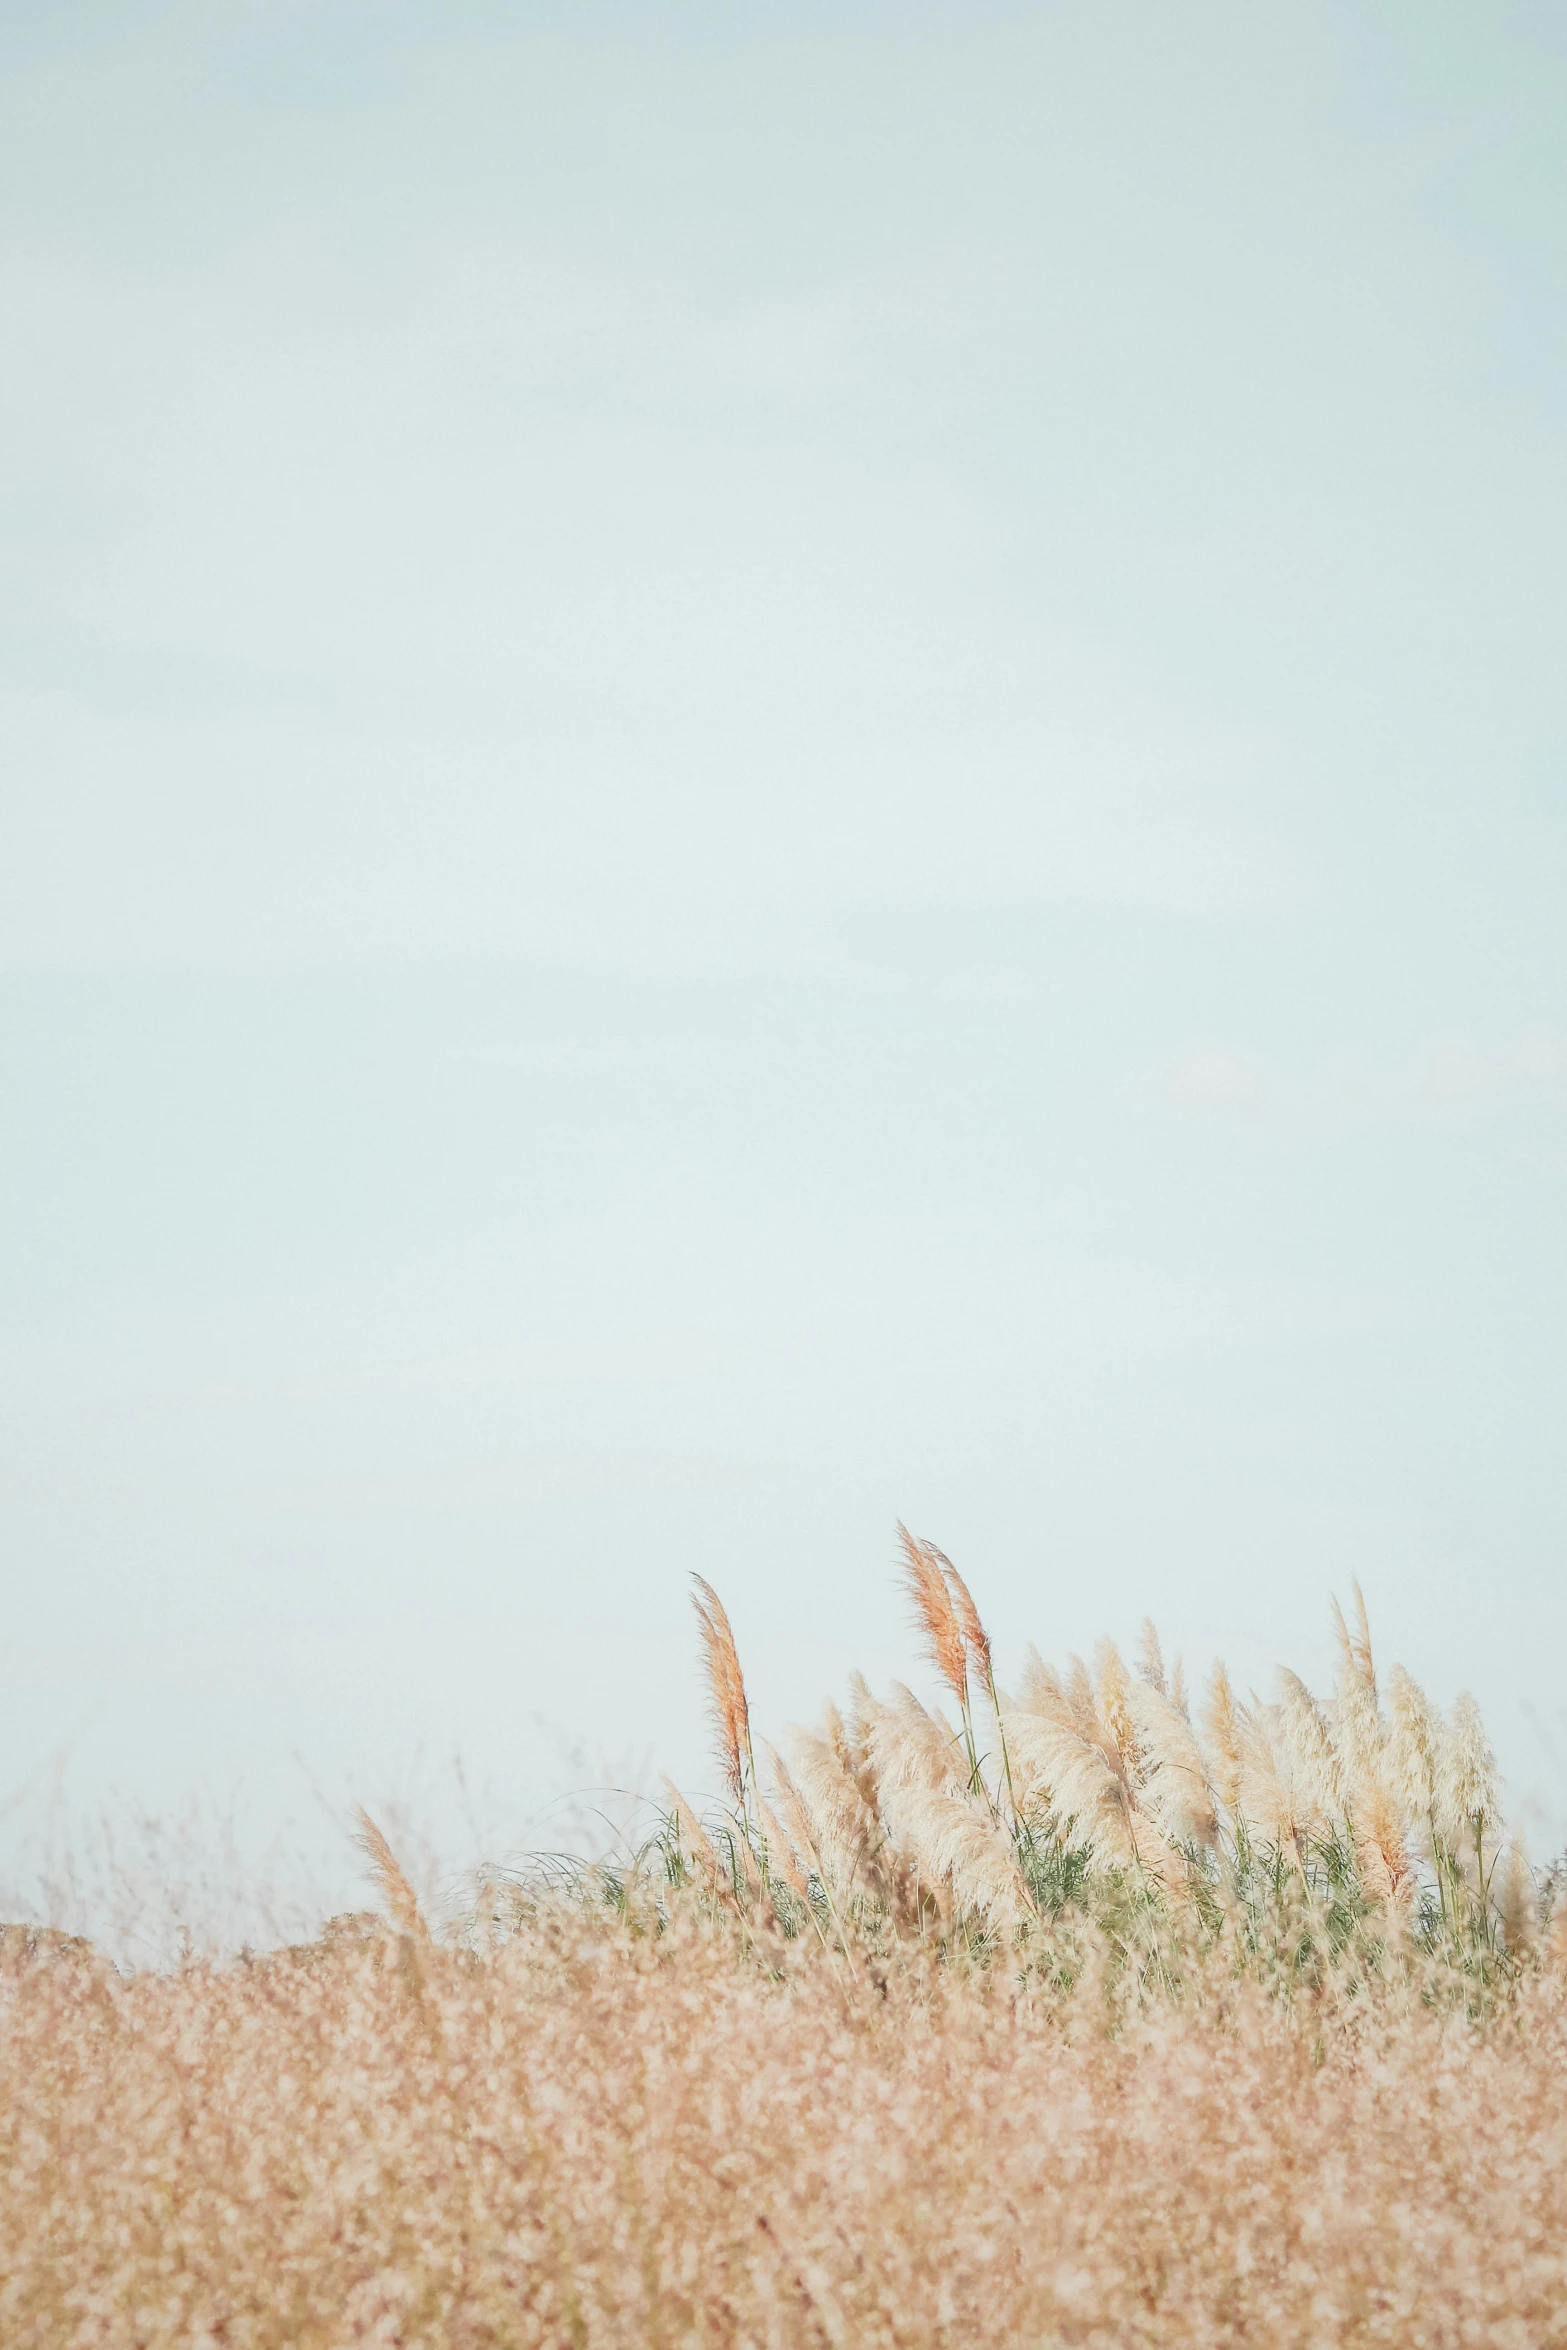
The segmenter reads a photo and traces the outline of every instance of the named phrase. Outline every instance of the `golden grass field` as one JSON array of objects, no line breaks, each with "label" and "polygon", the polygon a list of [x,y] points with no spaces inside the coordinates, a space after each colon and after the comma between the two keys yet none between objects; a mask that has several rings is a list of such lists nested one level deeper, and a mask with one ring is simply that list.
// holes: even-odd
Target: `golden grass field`
[{"label": "golden grass field", "polygon": [[430,1921],[373,1822],[361,1834],[383,1900],[302,1947],[122,1975],[87,1945],[13,1926],[0,1949],[0,2343],[8,2350],[74,2345],[793,2345],[1410,2345],[1567,2344],[1567,1962],[1552,1894],[1505,1833],[1485,1731],[1466,1699],[1442,1718],[1398,1669],[1379,1676],[1362,1614],[1340,1625],[1340,1674],[1328,1698],[1283,1674],[1275,1699],[1240,1704],[1220,1673],[1195,1704],[1146,1637],[1134,1671],[1110,1648],[1058,1672],[1034,1658],[1014,1694],[997,1688],[980,1614],[941,1553],[905,1537],[905,1580],[948,1710],[864,1689],[777,1755],[754,1742],[737,1652],[717,1595],[697,1590],[728,1810],[701,1822],[675,1790],[640,1854],[563,1873],[481,1874],[459,1915]]}]

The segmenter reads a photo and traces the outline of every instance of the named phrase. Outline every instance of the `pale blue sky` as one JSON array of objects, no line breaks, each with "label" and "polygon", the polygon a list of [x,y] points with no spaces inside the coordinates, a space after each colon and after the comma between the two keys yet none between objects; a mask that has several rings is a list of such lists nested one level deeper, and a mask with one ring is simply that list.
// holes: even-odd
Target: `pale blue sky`
[{"label": "pale blue sky", "polygon": [[939,1539],[972,1575],[1006,1663],[1157,1619],[1193,1666],[1327,1668],[1327,1595],[1361,1576],[1382,1638],[1445,1697],[1471,1681],[1545,1842],[1567,1814],[1567,1348],[1567,697],[1564,693],[1567,30],[1546,7],[287,7],[8,7],[0,30],[0,1040],[0,1813],[64,1751],[76,1802],[121,1789],[159,1808],[243,1777],[261,1817],[299,1804],[299,1752],[337,1803],[458,1744],[520,1822],[570,1773],[557,1734],[701,1775],[687,1569],[726,1594],[768,1724],[811,1711],[855,1661],[883,1676],[912,1663],[890,1582],[894,1513]]}]

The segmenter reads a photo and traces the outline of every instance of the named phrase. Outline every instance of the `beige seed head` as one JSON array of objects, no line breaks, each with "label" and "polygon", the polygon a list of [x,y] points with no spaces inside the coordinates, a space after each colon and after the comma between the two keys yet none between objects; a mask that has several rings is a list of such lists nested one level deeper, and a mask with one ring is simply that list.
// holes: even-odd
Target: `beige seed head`
[{"label": "beige seed head", "polygon": [[933,1545],[927,1543],[926,1547],[942,1570],[950,1591],[953,1607],[964,1642],[969,1666],[982,1687],[989,1691],[993,1686],[993,1675],[991,1643],[968,1587],[950,1560]]},{"label": "beige seed head", "polygon": [[1300,1677],[1284,1667],[1278,1669],[1280,1725],[1290,1762],[1293,1781],[1316,1815],[1312,1824],[1319,1829],[1338,1826],[1346,1815],[1347,1803],[1343,1767],[1321,1708]]},{"label": "beige seed head", "polygon": [[420,1941],[429,1941],[429,1930],[416,1896],[385,1835],[363,1806],[358,1806],[355,1840],[364,1853],[390,1915],[400,1931]]},{"label": "beige seed head", "polygon": [[719,1758],[725,1782],[737,1802],[743,1799],[746,1755],[749,1749],[748,1705],[734,1637],[725,1610],[712,1586],[699,1575],[693,1575],[693,1604],[699,1623],[710,1695],[709,1710],[716,1737]]},{"label": "beige seed head", "polygon": [[1172,1843],[1212,1846],[1218,1830],[1214,1798],[1203,1756],[1188,1721],[1169,1696],[1144,1679],[1130,1685],[1128,1700],[1148,1768],[1138,1795],[1138,1808],[1152,1818],[1163,1838]]},{"label": "beige seed head", "polygon": [[896,1530],[904,1556],[903,1579],[917,1629],[923,1636],[929,1657],[961,1705],[967,1701],[967,1663],[964,1636],[940,1558],[932,1546],[911,1535],[900,1521]]},{"label": "beige seed head", "polygon": [[1233,1819],[1239,1814],[1242,1766],[1239,1715],[1226,1669],[1220,1661],[1213,1666],[1203,1713],[1203,1723],[1211,1754],[1210,1777],[1226,1809]]},{"label": "beige seed head", "polygon": [[1388,1676],[1388,1719],[1384,1769],[1390,1793],[1401,1808],[1405,1822],[1419,1833],[1426,1830],[1436,1803],[1436,1776],[1439,1729],[1433,1709],[1424,1692],[1401,1665],[1394,1664]]},{"label": "beige seed head", "polygon": [[692,1808],[674,1782],[665,1776],[662,1783],[676,1825],[681,1849],[689,1855],[708,1890],[732,1903],[732,1893],[727,1873],[712,1843],[697,1818]]},{"label": "beige seed head", "polygon": [[1439,1749],[1438,1817],[1443,1832],[1455,1845],[1496,1826],[1499,1816],[1499,1783],[1495,1761],[1475,1699],[1465,1690],[1455,1700]]},{"label": "beige seed head", "polygon": [[1146,1774],[1147,1761],[1130,1703],[1131,1677],[1113,1640],[1101,1640],[1096,1647],[1095,1695],[1099,1719],[1129,1786],[1135,1791]]},{"label": "beige seed head", "polygon": [[1540,1938],[1539,1900],[1521,1829],[1514,1829],[1497,1876],[1494,1892],[1495,1905],[1509,1951],[1517,1958],[1536,1947]]},{"label": "beige seed head", "polygon": [[1140,1630],[1136,1655],[1137,1671],[1142,1680],[1161,1694],[1168,1694],[1168,1688],[1161,1644],[1157,1630],[1151,1618],[1145,1617]]}]

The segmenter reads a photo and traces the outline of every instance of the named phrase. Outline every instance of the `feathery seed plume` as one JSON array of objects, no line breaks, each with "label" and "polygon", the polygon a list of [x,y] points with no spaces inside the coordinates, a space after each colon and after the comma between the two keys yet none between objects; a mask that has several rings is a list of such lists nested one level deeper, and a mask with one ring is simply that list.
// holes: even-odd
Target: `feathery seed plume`
[{"label": "feathery seed plume", "polygon": [[1485,1830],[1495,1825],[1499,1814],[1499,1786],[1496,1765],[1476,1702],[1470,1692],[1462,1691],[1455,1700],[1441,1745],[1438,1793],[1439,1825],[1454,1845],[1462,1838],[1483,1836]]},{"label": "feathery seed plume", "polygon": [[969,1781],[960,1744],[946,1720],[925,1707],[904,1684],[895,1683],[890,1705],[877,1700],[866,1689],[858,1693],[859,1714],[883,1804],[890,1793],[917,1787],[939,1792],[964,1792]]},{"label": "feathery seed plume", "polygon": [[1340,1672],[1331,1709],[1331,1735],[1344,1767],[1347,1796],[1352,1807],[1362,1801],[1367,1788],[1387,1778],[1387,1729],[1372,1691],[1358,1674]]},{"label": "feathery seed plume", "polygon": [[1297,1866],[1302,1861],[1313,1808],[1297,1788],[1291,1765],[1290,1746],[1284,1735],[1278,1708],[1261,1705],[1254,1697],[1251,1706],[1237,1711],[1241,1764],[1239,1814],[1253,1838],[1289,1857]]},{"label": "feathery seed plume", "polygon": [[793,1875],[788,1881],[802,1897],[809,1898],[805,1872],[813,1873],[826,1885],[828,1875],[819,1850],[820,1838],[805,1802],[784,1758],[771,1745],[764,1742],[763,1751],[767,1758],[781,1820],[774,1818],[770,1810],[766,1815],[775,1830],[786,1838],[786,1850],[792,1850],[802,1867],[794,1873],[802,1878],[798,1885]]},{"label": "feathery seed plume", "polygon": [[1415,1888],[1414,1876],[1396,1805],[1381,1780],[1373,1779],[1365,1783],[1358,1798],[1356,1817],[1356,1859],[1364,1887],[1391,1909],[1407,1911],[1412,1902]]},{"label": "feathery seed plume", "polygon": [[1202,1719],[1213,1756],[1212,1780],[1225,1807],[1233,1820],[1239,1817],[1242,1764],[1240,1741],[1240,1718],[1226,1669],[1221,1661],[1213,1666]]},{"label": "feathery seed plume", "polygon": [[418,1900],[385,1835],[362,1805],[356,1809],[357,1825],[354,1839],[364,1853],[392,1919],[400,1931],[420,1941],[429,1940],[429,1931]]},{"label": "feathery seed plume", "polygon": [[1360,1674],[1375,1701],[1377,1694],[1377,1680],[1367,1611],[1363,1593],[1359,1580],[1355,1577],[1351,1587],[1355,1606],[1356,1626],[1352,1641],[1354,1659]]},{"label": "feathery seed plume", "polygon": [[[927,1545],[946,1578],[963,1638],[970,1672],[977,1680],[995,1718],[1000,1745],[1001,1771],[1009,1816],[1016,1820],[1017,1796],[1005,1725],[995,1679],[990,1638],[966,1583],[951,1561],[935,1545]],[[971,1717],[965,1710],[965,1733],[969,1748],[973,1791],[977,1794],[984,1791]]]},{"label": "feathery seed plume", "polygon": [[1148,1769],[1138,1793],[1138,1807],[1152,1817],[1164,1838],[1172,1843],[1211,1846],[1216,1837],[1218,1825],[1212,1792],[1202,1754],[1188,1721],[1166,1693],[1147,1679],[1131,1682],[1126,1696]]},{"label": "feathery seed plume", "polygon": [[732,1902],[732,1889],[720,1858],[692,1808],[674,1782],[665,1776],[662,1783],[678,1831],[681,1848],[689,1853],[709,1890]]},{"label": "feathery seed plume", "polygon": [[1031,1796],[1035,1790],[1048,1790],[1051,1805],[1063,1818],[1075,1821],[1077,1836],[1113,1863],[1134,1864],[1139,1858],[1140,1836],[1130,1789],[1102,1740],[1082,1735],[1069,1704],[1065,1701],[1052,1713],[1020,1708],[1008,1710],[1007,1725],[1020,1775]]},{"label": "feathery seed plume", "polygon": [[1521,1828],[1515,1828],[1511,1835],[1495,1888],[1495,1904],[1509,1951],[1516,1957],[1536,1945],[1540,1934],[1539,1902]]},{"label": "feathery seed plume", "polygon": [[997,1713],[1008,1745],[1014,1778],[1014,1799],[1019,1818],[1031,1822],[1042,1820],[1059,1811],[1049,1760],[1035,1731],[1041,1715],[1035,1708],[1002,1696]]},{"label": "feathery seed plume", "polygon": [[748,1706],[736,1647],[727,1615],[714,1589],[702,1576],[693,1574],[693,1605],[699,1621],[710,1692],[710,1714],[717,1736],[719,1757],[727,1785],[738,1803],[744,1801],[745,1767],[750,1745]]},{"label": "feathery seed plume", "polygon": [[1356,1615],[1355,1629],[1351,1630],[1335,1597],[1331,1604],[1339,1656],[1333,1713],[1333,1738],[1344,1763],[1347,1780],[1346,1793],[1352,1808],[1365,1804],[1372,1784],[1385,1776],[1386,1731],[1381,1713],[1363,1595],[1357,1580],[1353,1587]]},{"label": "feathery seed plume", "polygon": [[1408,1821],[1427,1828],[1437,1804],[1436,1780],[1440,1733],[1434,1709],[1424,1692],[1401,1665],[1394,1664],[1388,1677],[1388,1727],[1386,1763],[1390,1789]]},{"label": "feathery seed plume", "polygon": [[1338,1826],[1346,1810],[1343,1768],[1321,1708],[1301,1678],[1286,1667],[1278,1668],[1280,1692],[1279,1718],[1290,1759],[1294,1782],[1317,1815],[1312,1824],[1320,1830]]},{"label": "feathery seed plume", "polygon": [[1362,1681],[1375,1703],[1377,1686],[1368,1618],[1362,1590],[1358,1579],[1351,1583],[1356,1623],[1351,1627],[1336,1596],[1330,1600],[1336,1641],[1345,1675]]},{"label": "feathery seed plume", "polygon": [[868,1799],[852,1766],[847,1740],[834,1709],[828,1708],[827,1735],[821,1737],[794,1726],[788,1732],[793,1771],[788,1781],[775,1773],[775,1786],[792,1835],[796,1830],[790,1798],[799,1808],[797,1847],[808,1858],[834,1890],[846,1896],[864,1881],[873,1857],[885,1838],[876,1808]]},{"label": "feathery seed plume", "polygon": [[1137,1672],[1143,1681],[1163,1695],[1168,1693],[1162,1649],[1157,1630],[1151,1618],[1145,1616],[1140,1630],[1136,1655]]},{"label": "feathery seed plume", "polygon": [[904,1557],[904,1578],[917,1630],[923,1633],[930,1659],[962,1706],[967,1703],[967,1678],[965,1645],[952,1594],[932,1546],[911,1535],[900,1520],[896,1529]]},{"label": "feathery seed plume", "polygon": [[949,1893],[958,1912],[975,1912],[996,1929],[1009,1932],[1033,1906],[1009,1835],[967,1795],[947,1794],[925,1786],[907,1785],[890,1794],[900,1847],[910,1855],[925,1883]]},{"label": "feathery seed plume", "polygon": [[1082,1737],[1098,1740],[1104,1739],[1105,1733],[1101,1720],[1092,1677],[1084,1660],[1075,1653],[1069,1657],[1064,1692],[1070,1716]]},{"label": "feathery seed plume", "polygon": [[950,1560],[932,1543],[925,1546],[940,1567],[948,1585],[970,1665],[977,1667],[977,1677],[987,1692],[994,1689],[990,1640],[966,1583]]},{"label": "feathery seed plume", "polygon": [[1030,1642],[1025,1654],[1024,1670],[1017,1701],[1019,1708],[1031,1711],[1043,1711],[1061,1700],[1063,1692],[1059,1671],[1042,1658],[1035,1644]]},{"label": "feathery seed plume", "polygon": [[1096,1675],[1095,1694],[1099,1719],[1115,1750],[1128,1783],[1134,1791],[1140,1786],[1146,1770],[1146,1760],[1130,1703],[1131,1678],[1113,1640],[1102,1639],[1095,1650]]}]

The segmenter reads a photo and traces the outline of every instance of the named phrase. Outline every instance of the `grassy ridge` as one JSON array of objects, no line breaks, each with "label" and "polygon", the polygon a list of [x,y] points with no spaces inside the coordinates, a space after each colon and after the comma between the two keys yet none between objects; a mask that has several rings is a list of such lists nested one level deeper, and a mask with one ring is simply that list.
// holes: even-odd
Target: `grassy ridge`
[{"label": "grassy ridge", "polygon": [[481,1876],[461,1912],[431,1923],[374,1821],[360,1835],[383,1904],[294,1949],[125,1977],[79,1941],[7,1928],[0,1945],[0,2338],[10,2345],[304,2345],[954,2345],[1528,2345],[1567,2343],[1567,1952],[1553,1895],[1506,1833],[1485,1731],[1467,1699],[1441,1718],[1404,1674],[1378,1675],[1363,1611],[1340,1619],[1337,1685],[1321,1699],[1284,1673],[1272,1698],[1239,1700],[1221,1671],[1195,1705],[1149,1633],[1131,1669],[1112,1647],[999,1687],[982,1618],[958,1572],[933,1546],[904,1537],[904,1575],[919,1634],[948,1693],[946,1711],[864,1687],[778,1752],[754,1737],[735,1638],[716,1592],[697,1587],[726,1808],[701,1820],[678,1792],[630,1862]]},{"label": "grassy ridge", "polygon": [[997,1966],[928,1966],[908,1940],[873,1965],[676,1898],[661,1918],[590,1910],[557,1895],[536,1904],[482,1955],[440,1940],[366,1932],[241,1965],[119,1978],[67,1954],[13,1954],[4,1981],[0,2122],[6,2256],[0,2276],[0,2340],[21,2350],[85,2343],[331,2350],[344,2343],[521,2344],[1188,2345],[1544,2345],[1567,2340],[1567,1995],[1548,1968],[1521,1975],[1487,2029],[1383,1979],[1350,1991],[1333,1972],[1289,2005],[1212,1961],[1186,1975],[1180,1996],[1116,2005],[1101,1974],[1061,1999]]}]

